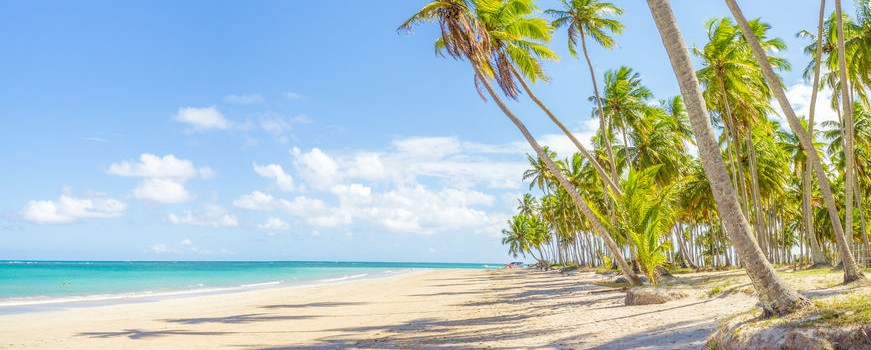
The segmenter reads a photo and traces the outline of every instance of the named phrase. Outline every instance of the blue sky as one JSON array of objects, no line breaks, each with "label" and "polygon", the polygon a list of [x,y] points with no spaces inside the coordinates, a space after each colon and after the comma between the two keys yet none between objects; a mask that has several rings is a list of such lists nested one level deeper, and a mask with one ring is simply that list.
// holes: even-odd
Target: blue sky
[{"label": "blue sky", "polygon": [[[425,3],[421,1],[363,2],[349,1],[164,1],[76,3],[29,1],[9,3],[0,14],[0,121],[0,155],[3,192],[0,201],[0,259],[225,260],[328,260],[497,262],[509,259],[500,243],[500,231],[527,186],[520,181],[529,147],[494,105],[483,103],[475,93],[468,65],[434,56],[435,25],[425,25],[410,35],[397,35],[395,27]],[[616,1],[626,12],[622,20],[627,26],[618,49],[608,52],[593,46],[590,53],[599,74],[625,64],[635,69],[660,99],[677,94],[677,86],[650,15],[643,1]],[[546,66],[553,81],[535,88],[542,99],[582,137],[590,137],[591,84],[584,63],[567,55],[565,34],[557,32],[552,46],[563,58]],[[762,17],[790,47],[784,54],[795,68],[783,76],[793,102],[801,113],[810,92],[799,73],[808,62],[794,33],[815,27],[818,3],[814,1],[741,1],[747,17]],[[688,45],[704,45],[704,19],[729,14],[724,4],[716,1],[675,1],[674,7]],[[566,155],[571,146],[530,102],[510,103],[542,141]],[[540,1],[541,8],[556,6],[554,1]]]}]

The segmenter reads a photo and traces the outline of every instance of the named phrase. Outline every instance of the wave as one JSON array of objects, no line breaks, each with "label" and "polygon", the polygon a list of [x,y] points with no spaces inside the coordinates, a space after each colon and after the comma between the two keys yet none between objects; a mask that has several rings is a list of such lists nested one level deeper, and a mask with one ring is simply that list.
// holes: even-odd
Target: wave
[{"label": "wave", "polygon": [[346,275],[341,277],[324,279],[318,280],[318,282],[325,283],[337,282],[352,279],[356,279],[365,277],[369,275],[370,274],[365,273],[363,274],[350,275],[350,276]]},{"label": "wave", "polygon": [[4,300],[0,299],[0,308],[4,307],[23,306],[33,306],[53,304],[76,303],[89,303],[122,300],[133,300],[139,298],[152,298],[169,297],[237,291],[247,289],[277,285],[281,284],[284,281],[269,281],[269,282],[246,284],[235,286],[203,288],[204,284],[197,284],[199,288],[195,288],[183,290],[165,291],[156,292],[152,290],[113,294],[98,294],[78,296],[58,297],[43,297],[13,298]]}]

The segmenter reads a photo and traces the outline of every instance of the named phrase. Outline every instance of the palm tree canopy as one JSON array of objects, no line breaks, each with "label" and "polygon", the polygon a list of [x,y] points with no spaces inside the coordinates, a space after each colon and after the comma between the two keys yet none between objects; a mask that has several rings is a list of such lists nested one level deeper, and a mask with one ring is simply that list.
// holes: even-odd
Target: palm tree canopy
[{"label": "palm tree canopy", "polygon": [[623,10],[611,3],[595,0],[560,0],[563,9],[548,9],[544,13],[554,18],[552,25],[557,28],[568,27],[568,49],[573,56],[577,57],[577,51],[578,41],[588,36],[607,49],[613,48],[617,45],[612,36],[621,33],[624,25],[612,17],[623,15]]}]

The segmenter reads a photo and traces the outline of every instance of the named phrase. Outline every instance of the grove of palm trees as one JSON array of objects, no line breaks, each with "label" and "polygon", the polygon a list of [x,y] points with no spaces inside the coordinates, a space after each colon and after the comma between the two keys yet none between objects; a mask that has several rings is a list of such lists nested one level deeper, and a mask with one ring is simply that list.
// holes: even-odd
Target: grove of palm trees
[{"label": "grove of palm trees", "polygon": [[[780,54],[788,49],[783,38],[773,37],[764,17],[747,19],[735,0],[725,0],[733,16],[705,19],[706,42],[686,46],[668,0],[647,0],[682,95],[661,96],[647,87],[641,73],[630,67],[592,61],[590,51],[611,49],[619,45],[622,30],[633,23],[623,23],[620,3],[600,0],[559,0],[557,8],[539,8],[533,0],[433,0],[399,27],[404,32],[430,21],[442,29],[435,43],[436,51],[471,65],[476,88],[484,101],[495,103],[532,145],[528,169],[521,175],[529,191],[517,200],[517,212],[505,225],[502,240],[511,255],[534,260],[540,268],[618,270],[633,285],[658,284],[665,271],[744,269],[766,316],[789,315],[814,306],[808,298],[783,281],[777,269],[839,269],[844,284],[863,284],[871,255],[868,233],[871,186],[871,115],[868,94],[871,87],[871,7],[859,2],[856,15],[845,12],[840,0],[819,3],[819,25],[796,34],[807,42],[803,49],[809,63],[788,61]],[[559,58],[552,48],[567,43],[550,41],[557,30],[567,33],[569,54],[584,59],[589,75],[575,77],[585,81],[585,90],[576,93],[595,107],[579,115],[557,115],[535,94],[536,84],[548,84],[544,62]],[[523,123],[538,118],[549,118],[577,148],[576,154],[563,158],[540,144]],[[801,65],[813,89],[809,115],[796,115],[778,73]],[[597,120],[595,135],[586,146],[565,125],[590,118]],[[838,113],[839,121],[815,122],[815,104],[830,104]],[[541,113],[517,114],[504,100],[535,104]],[[813,16],[818,8],[802,1],[801,9]],[[821,98],[826,90],[834,91],[831,100]]]}]

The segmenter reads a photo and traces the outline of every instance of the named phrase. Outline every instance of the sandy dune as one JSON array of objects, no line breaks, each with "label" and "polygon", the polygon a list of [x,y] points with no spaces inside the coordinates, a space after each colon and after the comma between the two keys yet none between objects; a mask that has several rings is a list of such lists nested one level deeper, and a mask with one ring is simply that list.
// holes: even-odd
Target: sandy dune
[{"label": "sandy dune", "polygon": [[507,349],[523,348],[560,349],[695,349],[700,348],[719,318],[752,308],[754,300],[740,292],[711,299],[694,292],[684,299],[660,305],[623,307],[624,292],[589,293],[602,288],[589,283],[598,278],[591,273],[569,276],[523,269],[495,271],[467,270],[437,270],[383,279],[355,281],[328,285],[270,289],[229,294],[188,297],[151,302],[0,316],[0,348],[55,349],[185,348],[198,349],[327,349],[340,348],[400,349],[419,348],[457,349],[480,348]]}]

